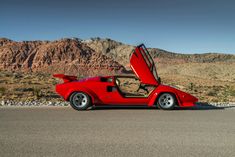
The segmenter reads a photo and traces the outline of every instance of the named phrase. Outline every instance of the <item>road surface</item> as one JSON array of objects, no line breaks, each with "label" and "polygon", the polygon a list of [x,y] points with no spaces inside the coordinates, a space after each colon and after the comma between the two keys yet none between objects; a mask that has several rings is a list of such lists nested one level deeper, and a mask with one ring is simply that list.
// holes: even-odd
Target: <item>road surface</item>
[{"label": "road surface", "polygon": [[170,157],[185,157],[197,156],[214,157],[218,156],[235,157],[235,109],[182,110],[164,111],[155,109],[137,108],[100,108],[88,111],[80,112],[76,111],[69,107],[0,107],[0,157],[10,157],[19,156],[26,157],[43,156],[57,156],[69,157],[73,156],[80,157],[84,156],[105,157],[117,156],[124,157],[128,156],[139,157],[149,156]]}]

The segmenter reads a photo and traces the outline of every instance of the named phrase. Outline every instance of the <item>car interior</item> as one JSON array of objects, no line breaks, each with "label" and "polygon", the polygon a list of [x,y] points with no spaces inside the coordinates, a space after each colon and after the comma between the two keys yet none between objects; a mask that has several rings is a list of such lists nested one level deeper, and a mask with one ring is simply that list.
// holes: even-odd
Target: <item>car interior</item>
[{"label": "car interior", "polygon": [[155,86],[142,84],[141,83],[137,77],[133,76],[116,76],[115,79],[115,83],[117,86],[120,93],[125,97],[148,97],[155,88]]}]

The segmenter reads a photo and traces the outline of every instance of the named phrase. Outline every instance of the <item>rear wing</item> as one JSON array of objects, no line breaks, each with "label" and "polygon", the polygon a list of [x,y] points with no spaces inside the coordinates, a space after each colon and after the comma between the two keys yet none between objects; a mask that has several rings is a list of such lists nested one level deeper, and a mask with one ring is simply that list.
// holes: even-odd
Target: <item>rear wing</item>
[{"label": "rear wing", "polygon": [[75,76],[66,75],[62,74],[54,74],[53,77],[63,79],[64,83],[75,81],[77,80],[77,77]]}]

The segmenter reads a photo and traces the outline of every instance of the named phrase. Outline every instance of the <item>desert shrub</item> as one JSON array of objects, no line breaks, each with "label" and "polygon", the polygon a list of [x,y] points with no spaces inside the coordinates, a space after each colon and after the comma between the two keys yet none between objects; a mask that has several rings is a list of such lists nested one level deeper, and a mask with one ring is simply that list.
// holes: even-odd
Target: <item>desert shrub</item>
[{"label": "desert shrub", "polygon": [[222,92],[222,100],[223,102],[227,102],[228,100],[229,94],[230,96],[230,91],[228,86],[226,86]]},{"label": "desert shrub", "polygon": [[228,98],[225,96],[226,97],[222,97],[221,100],[223,102],[228,102]]},{"label": "desert shrub", "polygon": [[0,94],[3,95],[6,93],[6,88],[4,87],[0,87]]},{"label": "desert shrub", "polygon": [[215,97],[210,100],[212,102],[217,102],[221,101],[219,98]]},{"label": "desert shrub", "polygon": [[234,97],[235,97],[235,90],[234,89],[230,91],[230,95]]},{"label": "desert shrub", "polygon": [[200,95],[198,96],[199,100],[204,100],[206,98],[204,96]]},{"label": "desert shrub", "polygon": [[57,81],[54,79],[53,78],[52,84],[55,85],[57,84]]},{"label": "desert shrub", "polygon": [[0,80],[0,83],[7,83],[7,80]]},{"label": "desert shrub", "polygon": [[38,98],[42,97],[42,92],[40,88],[34,87],[33,90],[33,95],[37,97]]},{"label": "desert shrub", "polygon": [[34,89],[32,88],[15,88],[15,91],[22,92],[34,91]]},{"label": "desert shrub", "polygon": [[194,88],[194,84],[191,82],[190,81],[188,88],[192,91]]},{"label": "desert shrub", "polygon": [[209,96],[216,96],[217,94],[218,93],[214,90],[210,90],[207,94]]},{"label": "desert shrub", "polygon": [[235,98],[235,89],[231,88],[233,87],[229,87],[225,89],[226,95],[228,96],[232,96],[233,97],[234,96]]},{"label": "desert shrub", "polygon": [[18,73],[13,73],[13,79],[23,78],[22,77],[24,76],[22,74]]},{"label": "desert shrub", "polygon": [[3,72],[1,75],[1,77],[12,77],[13,74],[9,72]]}]

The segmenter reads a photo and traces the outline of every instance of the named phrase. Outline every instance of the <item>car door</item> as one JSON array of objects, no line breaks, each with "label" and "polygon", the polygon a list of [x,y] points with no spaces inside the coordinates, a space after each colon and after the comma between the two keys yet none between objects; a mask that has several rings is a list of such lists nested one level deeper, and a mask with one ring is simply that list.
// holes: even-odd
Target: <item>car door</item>
[{"label": "car door", "polygon": [[159,79],[157,73],[155,64],[153,60],[145,46],[142,44],[138,46],[135,49],[131,54],[130,58],[130,62],[131,68],[137,77],[140,79],[141,83],[145,84],[154,85],[158,85],[159,83]]},{"label": "car door", "polygon": [[98,90],[100,94],[98,94],[99,96],[99,97],[104,104],[121,105],[142,105],[147,103],[148,98],[146,97],[126,97],[120,92],[119,88],[116,83],[115,80],[116,77],[113,77],[113,81],[112,82],[102,83],[97,91],[98,92]]}]

